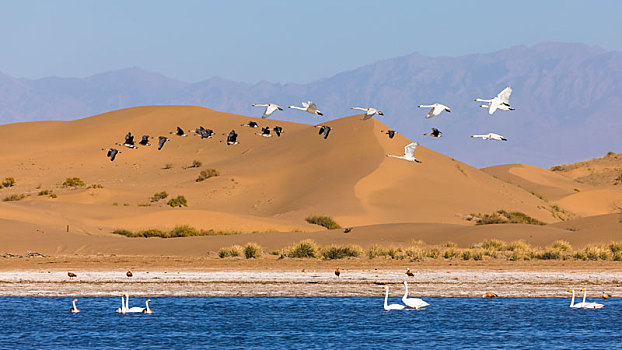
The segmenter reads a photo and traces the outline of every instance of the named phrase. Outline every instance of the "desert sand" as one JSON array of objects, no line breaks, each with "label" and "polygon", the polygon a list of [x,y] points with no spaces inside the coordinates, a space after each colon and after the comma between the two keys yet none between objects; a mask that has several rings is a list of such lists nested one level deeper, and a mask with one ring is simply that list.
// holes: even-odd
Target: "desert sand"
[{"label": "desert sand", "polygon": [[[406,246],[416,239],[432,245],[452,240],[462,248],[491,237],[509,241],[522,239],[534,246],[544,246],[563,238],[576,248],[622,239],[621,219],[622,193],[619,186],[608,183],[580,182],[568,174],[520,164],[498,166],[480,170],[420,145],[415,152],[422,165],[386,157],[386,153],[403,154],[403,147],[411,141],[398,134],[392,140],[384,133],[390,128],[374,119],[363,121],[361,114],[321,123],[333,127],[329,139],[320,138],[316,126],[229,114],[200,107],[182,106],[148,106],[125,109],[78,120],[18,123],[0,126],[0,178],[15,177],[16,185],[0,189],[0,198],[24,194],[22,201],[0,201],[0,253],[10,254],[0,260],[0,294],[30,295],[39,288],[44,295],[75,286],[60,278],[69,270],[81,271],[80,285],[121,287],[105,276],[113,270],[137,269],[163,275],[167,270],[192,271],[191,283],[231,283],[246,269],[263,271],[266,281],[273,281],[275,271],[299,271],[310,265],[325,274],[326,289],[314,289],[293,276],[290,282],[311,288],[299,293],[330,295],[332,288],[344,295],[360,295],[345,283],[328,279],[335,265],[347,266],[353,271],[354,285],[365,285],[370,296],[375,289],[368,281],[397,283],[398,277],[369,277],[371,269],[379,268],[393,276],[403,269],[404,261],[379,262],[365,258],[337,262],[277,260],[268,253],[304,239],[313,239],[321,245],[340,244]],[[550,273],[558,288],[568,279],[590,283],[590,273],[605,273],[600,287],[613,287],[619,278],[619,262],[573,262],[571,268],[583,271],[574,277],[566,277],[567,262],[552,265]],[[171,229],[178,225],[237,232],[233,235],[177,238],[129,238],[111,233],[116,229]],[[543,226],[514,224],[475,226],[468,214],[491,213],[501,209],[519,211],[548,224]],[[215,257],[219,248],[250,242],[260,243],[265,253],[258,263]],[[499,261],[463,266],[460,273],[475,284],[476,269],[538,272],[545,264],[524,265]],[[350,234],[309,224],[304,219],[310,215],[329,215],[343,227],[354,227]],[[171,208],[164,201],[150,202],[151,196],[162,191],[187,198],[189,207]],[[217,132],[212,139],[201,139],[194,134],[182,138],[170,133],[178,126],[190,131],[202,125]],[[153,145],[131,149],[119,146],[128,130],[139,140],[142,135],[151,135]],[[256,135],[260,130],[242,126],[253,120],[261,126],[281,126],[285,132],[279,137],[266,138]],[[439,278],[451,262],[442,259],[424,263],[431,281]],[[70,176],[101,188],[64,188],[61,183]],[[218,170],[221,175],[197,183],[199,171],[210,168]],[[232,128],[238,132],[240,144],[227,147],[225,137]],[[114,146],[122,151],[113,163],[106,157],[104,149]],[[159,135],[172,139],[159,152],[155,145]],[[17,258],[29,252],[44,254],[46,258]],[[131,286],[157,282],[136,278]],[[442,289],[427,289],[430,295],[440,295]],[[210,275],[233,268],[229,275]],[[526,285],[539,278],[528,274]],[[39,195],[45,189],[58,196]],[[323,120],[309,116],[309,124]],[[244,293],[241,285],[230,293]],[[203,164],[199,167],[190,166],[196,159]],[[485,288],[472,288],[475,295]],[[174,287],[170,293],[183,293]],[[39,279],[40,273],[51,277]],[[268,293],[278,295],[275,288]]]}]

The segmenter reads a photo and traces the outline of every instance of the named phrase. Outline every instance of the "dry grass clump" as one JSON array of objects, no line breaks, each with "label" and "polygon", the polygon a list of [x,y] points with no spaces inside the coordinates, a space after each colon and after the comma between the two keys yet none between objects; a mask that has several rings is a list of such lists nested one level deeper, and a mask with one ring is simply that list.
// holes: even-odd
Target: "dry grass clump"
[{"label": "dry grass clump", "polygon": [[226,248],[221,248],[218,253],[218,256],[221,258],[233,257],[237,257],[242,255],[243,247],[242,247],[238,245],[233,245],[233,246]]},{"label": "dry grass clump", "polygon": [[457,244],[453,242],[449,241],[441,243],[441,247],[452,248],[458,247],[457,246]]},{"label": "dry grass clump", "polygon": [[317,258],[320,254],[320,250],[317,244],[312,240],[303,240],[303,241],[285,248],[284,255],[291,258]]},{"label": "dry grass clump", "polygon": [[254,243],[247,243],[247,244],[244,248],[244,255],[246,259],[257,258],[261,256],[262,249],[261,248],[258,244]]},{"label": "dry grass clump", "polygon": [[180,195],[175,198],[170,199],[166,204],[172,207],[187,207],[188,205],[186,198],[182,195]]},{"label": "dry grass clump", "polygon": [[192,165],[191,163],[190,167],[195,168],[201,167],[202,166],[202,162],[201,162],[197,160],[193,160]]},{"label": "dry grass clump", "polygon": [[156,202],[162,199],[164,199],[168,197],[168,193],[165,191],[161,191],[163,192],[158,192],[153,195],[150,199],[151,202]]},{"label": "dry grass clump", "polygon": [[165,231],[158,229],[150,229],[135,231],[135,232],[125,229],[117,229],[113,231],[113,233],[123,235],[127,237],[141,237],[145,238],[149,237],[172,238],[184,237],[199,236],[224,235],[241,234],[236,231],[220,231],[197,229],[188,225],[179,225],[170,231]]},{"label": "dry grass clump", "polygon": [[7,202],[10,201],[18,201],[24,199],[26,196],[23,194],[15,194],[8,196],[3,199],[3,201]]},{"label": "dry grass clump", "polygon": [[357,245],[349,245],[343,246],[331,245],[320,249],[320,253],[323,258],[331,260],[332,259],[340,259],[352,257],[358,257],[362,255],[363,251],[361,247]]},{"label": "dry grass clump", "polygon": [[342,227],[334,221],[331,217],[327,216],[308,216],[308,217],[304,219],[309,223],[317,225],[322,226],[330,230],[333,229],[339,229]]},{"label": "dry grass clump", "polygon": [[562,240],[557,240],[551,246],[553,249],[557,249],[564,252],[568,252],[572,250],[572,247],[569,242]]},{"label": "dry grass clump", "polygon": [[197,179],[194,181],[199,182],[200,182],[210,178],[213,177],[220,176],[220,172],[218,170],[210,168],[211,169],[202,170],[199,175]]},{"label": "dry grass clump", "polygon": [[506,244],[502,241],[497,239],[489,239],[480,243],[481,248],[488,250],[499,251],[503,251],[507,250]]},{"label": "dry grass clump", "polygon": [[104,187],[103,185],[99,184],[92,184],[88,186],[87,189],[103,189]]},{"label": "dry grass clump", "polygon": [[11,187],[15,185],[16,183],[15,179],[12,177],[5,177],[0,184],[0,189],[4,187]]},{"label": "dry grass clump", "polygon": [[62,187],[70,187],[74,188],[78,187],[82,187],[86,186],[86,183],[78,177],[74,177],[70,178],[69,177],[62,183]]},{"label": "dry grass clump", "polygon": [[476,221],[476,225],[499,224],[515,223],[520,224],[546,225],[545,223],[540,221],[525,214],[521,212],[509,212],[505,210],[498,210],[497,212],[490,214],[472,214]]}]

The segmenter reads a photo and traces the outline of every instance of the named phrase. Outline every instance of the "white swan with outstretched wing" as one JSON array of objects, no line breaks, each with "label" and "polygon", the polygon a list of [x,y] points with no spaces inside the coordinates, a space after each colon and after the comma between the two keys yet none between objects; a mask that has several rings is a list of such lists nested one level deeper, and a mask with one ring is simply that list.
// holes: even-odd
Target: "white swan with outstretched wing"
[{"label": "white swan with outstretched wing", "polygon": [[402,159],[413,162],[422,163],[421,161],[414,157],[414,153],[417,146],[419,145],[418,142],[414,142],[409,144],[404,147],[404,155],[402,156],[387,154],[387,157],[390,157]]}]

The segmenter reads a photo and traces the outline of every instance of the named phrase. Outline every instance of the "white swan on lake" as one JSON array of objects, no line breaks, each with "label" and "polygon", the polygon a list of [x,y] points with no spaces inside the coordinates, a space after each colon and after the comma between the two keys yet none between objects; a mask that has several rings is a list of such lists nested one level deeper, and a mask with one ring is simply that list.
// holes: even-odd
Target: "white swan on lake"
[{"label": "white swan on lake", "polygon": [[368,107],[370,108],[355,107],[351,107],[351,109],[356,110],[366,111],[365,117],[364,115],[363,120],[367,120],[371,118],[373,116],[377,114],[378,115],[384,116],[383,112],[374,108]]},{"label": "white swan on lake", "polygon": [[127,307],[126,307],[124,298],[125,294],[124,293],[121,297],[121,302],[122,300],[121,307],[116,309],[116,312],[119,313],[126,313],[127,311]]},{"label": "white swan on lake", "polygon": [[422,108],[431,108],[425,118],[428,119],[437,116],[442,112],[444,111],[451,112],[451,110],[449,107],[439,103],[434,103],[436,104],[428,105],[420,105],[417,107]]},{"label": "white swan on lake", "polygon": [[388,154],[385,156],[390,157],[392,157],[402,159],[413,162],[422,163],[421,161],[414,157],[414,153],[415,149],[419,144],[416,142],[414,142],[404,147],[404,156],[400,156]]},{"label": "white swan on lake", "polygon": [[583,303],[575,304],[575,292],[572,288],[571,290],[567,291],[572,293],[572,298],[570,304],[570,308],[581,308],[582,305],[578,305]]},{"label": "white swan on lake", "polygon": [[426,302],[419,298],[408,298],[408,286],[407,281],[404,281],[405,288],[405,292],[403,297],[402,298],[402,302],[406,305],[410,307],[415,309],[419,309],[429,305],[430,304]]},{"label": "white swan on lake", "polygon": [[476,98],[475,101],[488,102],[488,105],[480,105],[483,107],[487,107],[490,115],[492,115],[497,109],[508,110],[515,110],[510,107],[509,100],[510,94],[511,96],[512,90],[509,86],[502,90],[496,97],[487,100],[485,99]]},{"label": "white swan on lake", "polygon": [[389,287],[385,285],[384,287],[385,289],[384,309],[385,310],[387,311],[392,310],[401,310],[405,308],[405,306],[404,305],[396,304],[388,304],[388,299]]},{"label": "white swan on lake", "polygon": [[146,308],[138,307],[129,307],[129,296],[127,293],[123,295],[127,296],[126,297],[125,310],[126,308],[125,313],[142,313],[145,309]]},{"label": "white swan on lake", "polygon": [[593,302],[586,302],[586,289],[582,287],[582,291],[584,291],[584,294],[582,303],[579,303],[582,305],[581,308],[586,309],[599,309],[604,307],[604,304],[597,303]]},{"label": "white swan on lake", "polygon": [[148,303],[152,300],[150,299],[146,299],[145,302],[146,307],[145,308],[142,312],[148,314],[152,314],[155,312],[152,309],[151,310]]},{"label": "white swan on lake", "polygon": [[498,134],[492,133],[487,133],[489,134],[481,135],[471,135],[472,138],[481,138],[485,140],[492,140],[503,141],[507,141],[507,138],[504,137]]},{"label": "white swan on lake", "polygon": [[73,306],[70,310],[71,313],[80,313],[80,309],[76,307],[76,301],[79,300],[75,298],[72,300],[72,304]]},{"label": "white swan on lake", "polygon": [[320,112],[317,107],[316,104],[310,101],[306,101],[308,102],[302,102],[302,107],[293,106],[289,106],[289,108],[301,110],[309,113],[314,114],[321,116],[324,114]]},{"label": "white swan on lake", "polygon": [[268,104],[252,104],[252,106],[257,106],[266,107],[266,108],[262,116],[264,119],[269,117],[277,110],[283,111],[283,108],[275,104],[270,104],[272,103]]}]

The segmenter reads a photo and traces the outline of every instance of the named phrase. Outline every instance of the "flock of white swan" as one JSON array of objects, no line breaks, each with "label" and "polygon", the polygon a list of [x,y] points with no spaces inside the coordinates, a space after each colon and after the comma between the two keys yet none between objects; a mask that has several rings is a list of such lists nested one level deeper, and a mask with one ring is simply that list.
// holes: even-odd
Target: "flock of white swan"
[{"label": "flock of white swan", "polygon": [[[419,298],[414,298],[408,297],[408,285],[407,281],[404,281],[404,294],[401,299],[403,304],[399,304],[395,303],[391,304],[388,303],[389,293],[389,286],[384,284],[385,294],[383,309],[387,311],[396,310],[403,310],[407,308],[418,310],[430,305],[429,303]],[[121,306],[115,310],[117,313],[124,314],[136,313],[153,314],[154,312],[149,305],[150,299],[145,299],[145,307],[129,307],[129,295],[125,292],[121,297]],[[584,292],[582,302],[575,303],[575,291],[571,289],[572,290],[567,291],[572,293],[572,298],[570,304],[570,308],[577,309],[599,309],[604,307],[604,304],[592,302],[586,302],[586,296],[587,292],[584,287],[580,290]],[[76,305],[78,299],[74,298],[72,301],[72,307],[69,311],[74,314],[82,312]],[[481,297],[488,298],[492,298],[497,297],[497,294],[491,292],[487,292]],[[603,292],[602,296],[605,300],[611,296],[607,293]],[[338,270],[334,273],[338,276]]]}]

